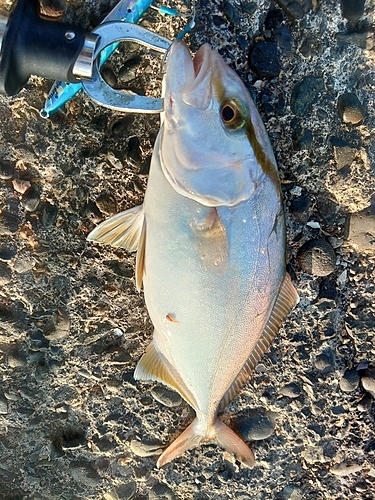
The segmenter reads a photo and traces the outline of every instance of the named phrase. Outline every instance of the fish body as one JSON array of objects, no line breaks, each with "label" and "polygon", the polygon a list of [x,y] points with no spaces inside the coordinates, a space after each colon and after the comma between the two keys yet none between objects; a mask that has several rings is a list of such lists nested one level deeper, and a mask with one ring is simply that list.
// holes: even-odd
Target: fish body
[{"label": "fish body", "polygon": [[238,393],[277,332],[282,321],[298,300],[298,296],[285,269],[286,254],[284,213],[276,164],[268,138],[254,104],[238,76],[209,45],[202,46],[193,62],[184,42],[174,42],[168,56],[164,84],[164,109],[161,128],[156,141],[143,205],[116,215],[101,224],[89,235],[89,239],[137,250],[136,269],[137,287],[143,285],[146,304],[154,327],[153,339],[135,370],[135,379],[159,381],[177,390],[196,412],[196,419],[163,453],[158,461],[159,467],[201,443],[216,443],[228,450],[250,468],[254,463],[253,453],[243,441],[218,418],[218,414]]}]

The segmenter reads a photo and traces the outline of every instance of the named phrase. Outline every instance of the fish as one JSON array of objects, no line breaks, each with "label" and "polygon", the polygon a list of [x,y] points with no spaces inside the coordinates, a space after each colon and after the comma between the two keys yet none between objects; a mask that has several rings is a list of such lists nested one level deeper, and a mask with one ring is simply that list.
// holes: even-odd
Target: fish
[{"label": "fish", "polygon": [[286,269],[286,233],[283,203],[277,166],[269,139],[257,109],[240,77],[209,44],[202,45],[193,59],[185,42],[174,40],[167,55],[163,85],[164,108],[161,117],[161,126],[155,142],[148,181],[143,204],[110,217],[95,228],[88,236],[88,240],[136,251],[135,277],[138,290],[143,289],[145,301],[154,329],[153,338],[136,366],[134,377],[138,380],[159,382],[177,391],[195,411],[195,419],[163,452],[156,463],[160,467],[198,446],[207,443],[219,445],[248,467],[254,467],[254,454],[245,441],[221,420],[218,416],[243,388],[254,368],[270,345],[285,318],[298,301],[298,294]]}]

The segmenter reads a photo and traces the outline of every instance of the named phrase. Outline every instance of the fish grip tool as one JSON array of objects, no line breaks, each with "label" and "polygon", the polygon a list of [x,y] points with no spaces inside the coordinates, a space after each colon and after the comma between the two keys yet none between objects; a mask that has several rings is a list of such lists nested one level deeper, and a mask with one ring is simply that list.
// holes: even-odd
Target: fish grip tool
[{"label": "fish grip tool", "polygon": [[92,73],[93,57],[98,35],[84,32],[82,28],[69,24],[40,17],[40,8],[38,0],[18,0],[9,16],[0,15],[0,92],[9,95],[15,95],[27,82],[31,75],[36,75],[48,78],[72,82],[79,82],[83,78],[90,78]]},{"label": "fish grip tool", "polygon": [[115,90],[105,82],[100,73],[99,68],[100,52],[108,46],[116,42],[127,41],[132,41],[162,53],[166,54],[172,43],[171,41],[138,25],[122,22],[109,22],[99,25],[92,33],[100,37],[94,53],[94,62],[91,80],[86,80],[82,82],[83,90],[97,103],[113,110],[125,112],[156,113],[163,111],[163,99],[143,96]]}]

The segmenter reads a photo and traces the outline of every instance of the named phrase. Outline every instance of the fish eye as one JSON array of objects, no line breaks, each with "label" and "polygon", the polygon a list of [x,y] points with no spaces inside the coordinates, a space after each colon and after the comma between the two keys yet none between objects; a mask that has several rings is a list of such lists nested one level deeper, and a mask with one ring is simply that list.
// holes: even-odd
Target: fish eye
[{"label": "fish eye", "polygon": [[220,112],[222,120],[224,124],[228,129],[235,130],[242,128],[245,123],[245,113],[243,108],[237,100],[233,99],[226,99],[222,104]]}]

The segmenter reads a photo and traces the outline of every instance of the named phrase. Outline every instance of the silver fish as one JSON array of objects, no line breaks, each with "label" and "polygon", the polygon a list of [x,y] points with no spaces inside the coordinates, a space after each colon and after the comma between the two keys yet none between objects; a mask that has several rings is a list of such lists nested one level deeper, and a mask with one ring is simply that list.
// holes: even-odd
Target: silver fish
[{"label": "silver fish", "polygon": [[109,218],[90,233],[88,239],[136,251],[136,281],[139,291],[143,283],[145,300],[154,328],[153,339],[137,366],[134,375],[136,379],[158,381],[176,390],[196,412],[196,419],[160,456],[157,465],[161,466],[202,443],[215,443],[232,453],[248,467],[254,466],[254,454],[242,439],[219,419],[218,415],[240,391],[255,366],[274,338],[283,320],[298,301],[298,295],[285,269],[286,253],[284,212],[276,163],[266,132],[252,99],[239,77],[208,44],[203,45],[192,60],[187,45],[177,40],[172,45],[167,58],[164,82],[164,109],[160,131],[156,140],[144,202],[142,206],[133,208]]}]

